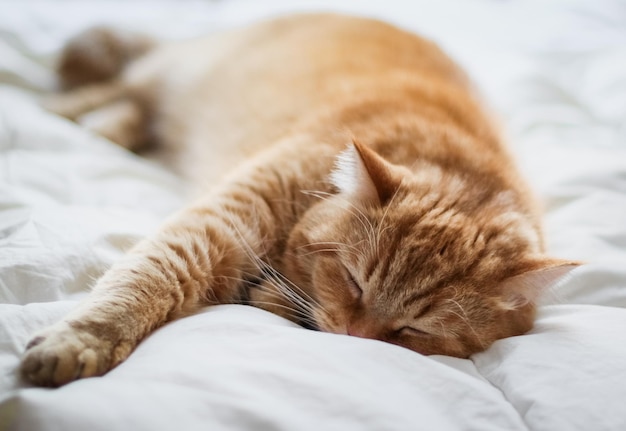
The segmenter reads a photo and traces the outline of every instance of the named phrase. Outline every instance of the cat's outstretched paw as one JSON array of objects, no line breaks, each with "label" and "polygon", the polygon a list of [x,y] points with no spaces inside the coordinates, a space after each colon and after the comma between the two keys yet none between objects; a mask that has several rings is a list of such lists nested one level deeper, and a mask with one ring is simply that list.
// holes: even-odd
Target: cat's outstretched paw
[{"label": "cat's outstretched paw", "polygon": [[60,386],[80,378],[97,376],[105,373],[127,357],[132,349],[129,343],[113,343],[108,340],[103,340],[84,330],[78,330],[63,322],[48,329],[33,338],[27,345],[25,354],[21,363],[21,372],[24,378],[34,384],[42,386]]}]

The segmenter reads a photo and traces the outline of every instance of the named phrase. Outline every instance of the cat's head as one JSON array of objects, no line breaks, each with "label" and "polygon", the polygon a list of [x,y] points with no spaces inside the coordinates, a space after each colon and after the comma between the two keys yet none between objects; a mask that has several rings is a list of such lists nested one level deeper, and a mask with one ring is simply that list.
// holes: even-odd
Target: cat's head
[{"label": "cat's head", "polygon": [[524,205],[514,191],[497,181],[486,181],[461,170],[447,169],[425,162],[410,169],[389,163],[366,146],[354,143],[340,156],[332,180],[339,193],[325,199],[311,209],[290,238],[287,267],[290,277],[308,291],[315,301],[314,317],[319,330],[382,340],[426,354],[442,354],[463,357],[485,349],[495,340],[524,333],[531,329],[535,313],[535,303],[542,290],[573,269],[577,264],[543,256],[540,235],[535,216]]}]

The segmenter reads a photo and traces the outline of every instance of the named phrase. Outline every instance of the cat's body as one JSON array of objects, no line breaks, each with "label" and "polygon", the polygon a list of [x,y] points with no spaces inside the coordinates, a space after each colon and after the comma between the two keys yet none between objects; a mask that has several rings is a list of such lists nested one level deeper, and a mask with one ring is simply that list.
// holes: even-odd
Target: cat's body
[{"label": "cat's body", "polygon": [[[52,100],[51,108],[134,150],[148,141],[159,143],[158,153],[205,190],[197,201],[170,219],[156,236],[139,244],[98,282],[90,298],[64,320],[32,340],[21,369],[36,384],[59,385],[80,377],[102,374],[126,358],[141,339],[163,323],[208,303],[247,302],[322,330],[383,340],[427,354],[438,353],[464,357],[488,347],[495,339],[524,333],[533,325],[534,301],[543,287],[571,269],[574,265],[545,257],[537,209],[492,124],[479,105],[464,74],[434,44],[376,21],[330,15],[311,15],[286,18],[203,39],[154,47],[144,40],[121,39],[101,29],[67,47],[60,70],[69,88],[73,77],[86,84]],[[140,57],[129,64],[115,62],[102,82],[89,83],[89,74],[104,68],[89,58],[90,44],[104,42]],[[261,280],[258,287],[248,281]]]}]

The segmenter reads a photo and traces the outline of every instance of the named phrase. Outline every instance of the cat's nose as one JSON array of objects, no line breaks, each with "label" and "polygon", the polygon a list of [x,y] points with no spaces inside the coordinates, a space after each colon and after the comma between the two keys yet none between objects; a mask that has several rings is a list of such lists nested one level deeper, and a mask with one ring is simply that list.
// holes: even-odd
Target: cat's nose
[{"label": "cat's nose", "polygon": [[363,337],[361,329],[359,328],[355,328],[354,326],[348,325],[347,329],[346,331],[348,335],[353,336]]},{"label": "cat's nose", "polygon": [[361,322],[352,322],[347,325],[346,331],[348,335],[364,338],[378,339],[380,331],[374,325]]}]

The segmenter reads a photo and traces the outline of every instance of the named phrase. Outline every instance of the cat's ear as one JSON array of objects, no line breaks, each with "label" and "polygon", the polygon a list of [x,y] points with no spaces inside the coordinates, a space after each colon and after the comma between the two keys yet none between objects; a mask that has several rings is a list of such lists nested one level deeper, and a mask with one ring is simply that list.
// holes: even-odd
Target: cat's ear
[{"label": "cat's ear", "polygon": [[582,263],[571,261],[567,261],[555,259],[546,259],[536,263],[537,267],[521,274],[510,278],[504,281],[501,286],[502,297],[498,301],[500,306],[506,310],[513,310],[518,309],[530,303],[536,303],[540,295],[576,268]]},{"label": "cat's ear", "polygon": [[375,205],[383,205],[391,199],[400,185],[402,178],[394,171],[394,167],[371,149],[355,140],[353,140],[352,144],[337,157],[335,168],[331,175],[331,182],[338,188],[340,192],[361,203]]}]

